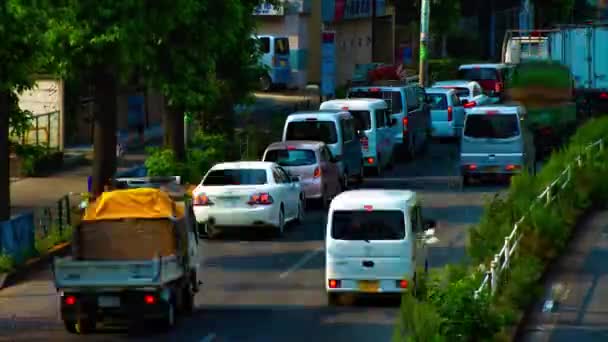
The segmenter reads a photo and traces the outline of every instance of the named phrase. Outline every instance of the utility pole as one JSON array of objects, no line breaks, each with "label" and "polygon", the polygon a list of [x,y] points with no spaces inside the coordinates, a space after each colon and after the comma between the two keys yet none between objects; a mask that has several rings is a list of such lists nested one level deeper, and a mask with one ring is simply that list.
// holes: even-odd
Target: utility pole
[{"label": "utility pole", "polygon": [[372,40],[371,47],[371,60],[372,62],[376,62],[375,57],[376,59],[375,52],[375,41],[376,43],[375,34],[376,15],[377,7],[377,0],[371,0],[371,42]]},{"label": "utility pole", "polygon": [[419,82],[422,87],[426,87],[428,72],[428,49],[429,29],[430,7],[430,0],[421,0],[420,36],[419,59]]}]

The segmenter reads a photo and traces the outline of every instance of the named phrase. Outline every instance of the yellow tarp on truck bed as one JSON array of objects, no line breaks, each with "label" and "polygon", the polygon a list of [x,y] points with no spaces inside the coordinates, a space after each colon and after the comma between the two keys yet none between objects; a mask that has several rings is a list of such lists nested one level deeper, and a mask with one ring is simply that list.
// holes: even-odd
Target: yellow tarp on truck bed
[{"label": "yellow tarp on truck bed", "polygon": [[83,221],[115,220],[120,219],[157,219],[166,218],[174,216],[180,218],[184,216],[184,206],[173,201],[167,193],[157,189],[147,188],[141,188],[137,189],[120,190],[105,192],[86,209],[83,219]]}]

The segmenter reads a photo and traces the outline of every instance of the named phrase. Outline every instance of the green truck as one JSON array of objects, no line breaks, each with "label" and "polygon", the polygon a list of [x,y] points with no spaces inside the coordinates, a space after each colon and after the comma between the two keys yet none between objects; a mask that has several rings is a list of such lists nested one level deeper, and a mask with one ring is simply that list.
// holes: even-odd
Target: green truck
[{"label": "green truck", "polygon": [[554,149],[558,148],[567,141],[577,128],[579,120],[573,90],[574,80],[568,68],[561,64],[549,61],[527,61],[514,66],[511,70],[507,84],[507,96],[509,102],[515,102],[525,105],[527,112],[524,121],[533,132],[538,159],[545,159]]}]

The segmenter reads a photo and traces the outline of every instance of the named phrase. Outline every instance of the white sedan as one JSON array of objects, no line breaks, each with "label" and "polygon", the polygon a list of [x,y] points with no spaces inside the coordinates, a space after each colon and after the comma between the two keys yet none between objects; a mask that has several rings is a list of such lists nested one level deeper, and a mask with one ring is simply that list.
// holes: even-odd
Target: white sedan
[{"label": "white sedan", "polygon": [[460,100],[467,113],[471,108],[479,106],[491,104],[492,102],[488,96],[484,94],[479,83],[475,81],[459,80],[454,80],[450,81],[443,81],[437,82],[432,85],[432,88],[436,88],[453,89]]},{"label": "white sedan", "polygon": [[293,221],[301,221],[304,215],[305,205],[305,197],[298,178],[292,176],[276,163],[256,161],[257,162],[239,162],[221,163],[214,166],[208,171],[201,182],[193,191],[193,208],[197,223],[205,225],[209,237],[213,237],[221,227],[236,227],[249,226],[272,227],[280,237],[284,231],[286,222]]}]

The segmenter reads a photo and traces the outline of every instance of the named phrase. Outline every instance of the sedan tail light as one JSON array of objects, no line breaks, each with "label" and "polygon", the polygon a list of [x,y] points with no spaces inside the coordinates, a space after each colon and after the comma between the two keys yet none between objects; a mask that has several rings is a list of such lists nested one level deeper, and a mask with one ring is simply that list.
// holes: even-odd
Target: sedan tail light
[{"label": "sedan tail light", "polygon": [[320,167],[316,167],[314,171],[313,178],[319,178],[321,175],[321,171]]},{"label": "sedan tail light", "polygon": [[257,205],[255,204],[264,205],[269,205],[273,203],[274,202],[272,196],[268,193],[258,193],[251,196],[249,201],[247,203],[250,205]]},{"label": "sedan tail light", "polygon": [[69,295],[64,297],[64,303],[67,305],[75,305],[76,303],[76,297],[72,295]]},{"label": "sedan tail light", "polygon": [[204,194],[199,194],[194,197],[193,200],[193,205],[196,206],[209,206],[213,205],[213,204],[207,195],[203,193]]},{"label": "sedan tail light", "polygon": [[471,101],[466,103],[462,106],[465,108],[472,108],[476,106],[478,104],[474,101]]},{"label": "sedan tail light", "polygon": [[339,280],[334,279],[330,279],[329,281],[328,279],[328,287],[331,288],[335,289],[336,288],[340,288],[341,286],[341,281]]},{"label": "sedan tail light", "polygon": [[453,119],[453,108],[452,106],[448,106],[447,111],[447,121],[452,121]]}]

